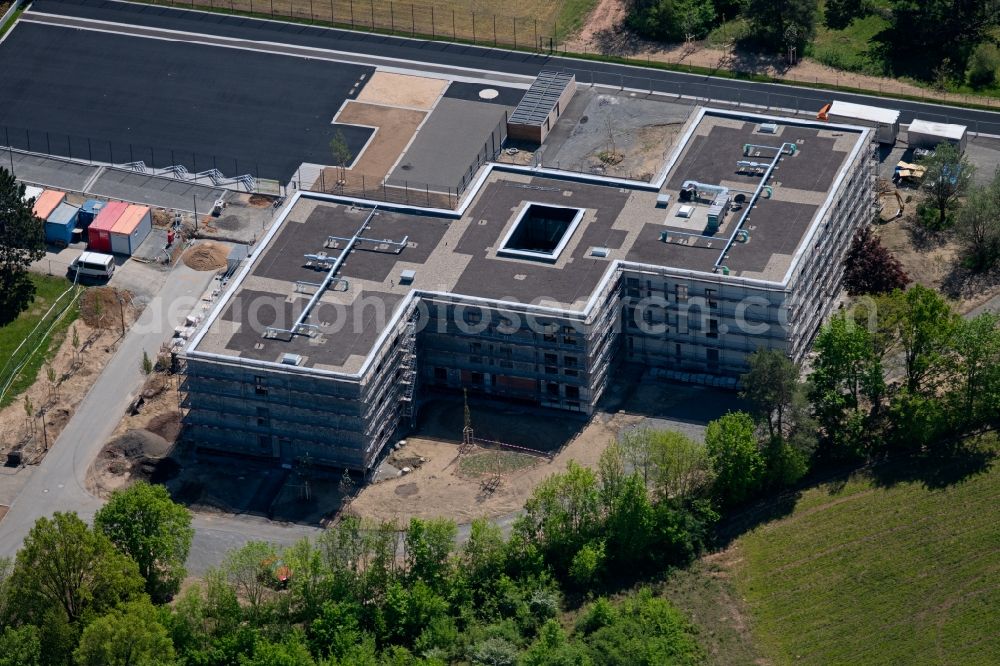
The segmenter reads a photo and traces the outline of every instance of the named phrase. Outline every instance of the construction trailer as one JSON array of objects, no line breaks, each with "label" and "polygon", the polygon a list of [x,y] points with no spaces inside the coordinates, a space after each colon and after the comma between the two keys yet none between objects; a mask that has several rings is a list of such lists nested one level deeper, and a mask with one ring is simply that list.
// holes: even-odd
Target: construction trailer
[{"label": "construction trailer", "polygon": [[131,256],[149,234],[152,228],[150,207],[135,205],[129,205],[115,223],[110,232],[110,244],[113,253]]},{"label": "construction trailer", "polygon": [[[264,237],[177,356],[184,378],[185,434],[199,447],[255,457],[371,471],[388,445],[412,427],[420,400],[439,391],[466,391],[499,401],[551,409],[551,414],[591,414],[622,364],[636,364],[659,378],[735,389],[753,351],[768,347],[800,361],[839,291],[843,256],[856,230],[868,222],[875,206],[875,145],[873,129],[699,108],[688,123],[669,158],[663,182],[646,187],[620,179],[493,165],[455,214],[407,205],[379,204],[300,192]],[[716,218],[716,233],[707,235],[709,205],[667,202],[666,220],[660,194],[724,181],[729,192],[744,195],[740,207]],[[749,144],[761,168],[737,172]],[[677,217],[677,206],[693,206],[690,217]]]},{"label": "construction trailer", "polygon": [[106,201],[94,199],[89,199],[81,206],[79,214],[79,223],[82,229],[87,229],[107,203]]},{"label": "construction trailer", "polygon": [[44,190],[35,200],[33,207],[33,212],[35,216],[41,220],[47,220],[54,210],[65,201],[66,193],[54,190]]},{"label": "construction trailer", "polygon": [[22,201],[27,202],[34,199],[37,200],[44,192],[43,188],[38,187],[34,186],[26,185],[25,187],[25,191],[22,197]]},{"label": "construction trailer", "polygon": [[61,247],[67,247],[73,240],[73,234],[76,227],[79,209],[67,203],[63,202],[49,215],[44,224],[45,239],[47,243]]},{"label": "construction trailer", "polygon": [[88,247],[91,251],[107,254],[112,254],[111,234],[115,225],[128,208],[128,203],[113,201],[104,206],[100,212],[89,226],[87,231]]},{"label": "construction trailer", "polygon": [[942,143],[948,143],[958,148],[960,152],[964,153],[967,141],[967,127],[962,125],[933,122],[916,119],[909,124],[907,131],[908,144],[912,148],[918,148],[932,150]]},{"label": "construction trailer", "polygon": [[877,128],[877,139],[879,143],[891,145],[896,142],[900,127],[899,118],[900,114],[898,110],[840,101],[835,101],[823,107],[818,115],[819,119],[831,122],[852,124],[857,123]]},{"label": "construction trailer", "polygon": [[541,71],[507,120],[507,138],[541,145],[550,131],[567,107],[576,91],[575,75],[563,72]]}]

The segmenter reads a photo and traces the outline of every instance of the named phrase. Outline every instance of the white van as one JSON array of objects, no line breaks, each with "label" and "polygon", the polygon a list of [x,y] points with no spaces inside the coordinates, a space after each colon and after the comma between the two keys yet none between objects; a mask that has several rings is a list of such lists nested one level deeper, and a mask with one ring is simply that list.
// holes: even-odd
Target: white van
[{"label": "white van", "polygon": [[115,268],[115,264],[114,257],[110,255],[85,251],[76,259],[72,263],[69,270],[71,275],[78,275],[80,280],[91,279],[108,279],[113,275]]}]

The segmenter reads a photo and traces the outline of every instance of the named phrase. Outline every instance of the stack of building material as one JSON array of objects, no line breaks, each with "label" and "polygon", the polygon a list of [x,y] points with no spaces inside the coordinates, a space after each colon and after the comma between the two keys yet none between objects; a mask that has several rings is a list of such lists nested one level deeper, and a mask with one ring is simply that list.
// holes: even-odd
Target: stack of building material
[{"label": "stack of building material", "polygon": [[110,242],[113,253],[131,256],[151,231],[151,211],[147,206],[129,205],[115,223],[110,233]]},{"label": "stack of building material", "polygon": [[88,231],[88,246],[91,250],[108,254],[112,252],[111,239],[111,232],[117,222],[127,209],[129,204],[121,202],[108,202],[90,225]]},{"label": "stack of building material", "polygon": [[72,242],[73,232],[77,222],[79,209],[63,201],[46,219],[44,226],[46,242],[61,247],[67,246]]}]

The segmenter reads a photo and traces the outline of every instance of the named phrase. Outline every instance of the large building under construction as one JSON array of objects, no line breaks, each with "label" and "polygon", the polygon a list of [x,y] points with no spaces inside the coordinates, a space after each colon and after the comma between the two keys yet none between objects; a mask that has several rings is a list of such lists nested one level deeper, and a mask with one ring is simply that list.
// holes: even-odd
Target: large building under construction
[{"label": "large building under construction", "polygon": [[699,108],[692,116],[654,184],[518,167],[487,166],[457,211],[385,205],[301,193],[258,246],[185,350],[188,435],[202,446],[290,462],[308,456],[314,463],[370,470],[383,448],[409,426],[422,396],[430,387],[460,389],[561,410],[591,413],[620,363],[637,362],[680,380],[734,388],[751,352],[763,347],[781,350],[794,360],[801,359],[839,291],[842,257],[855,230],[874,213],[873,129]]}]

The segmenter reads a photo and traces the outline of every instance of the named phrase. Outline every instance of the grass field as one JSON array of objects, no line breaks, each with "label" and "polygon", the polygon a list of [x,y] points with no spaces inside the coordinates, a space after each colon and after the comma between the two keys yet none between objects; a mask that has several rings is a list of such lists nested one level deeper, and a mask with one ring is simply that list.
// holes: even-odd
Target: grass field
[{"label": "grass field", "polygon": [[578,29],[596,4],[596,0],[419,0],[412,2],[388,0],[203,0],[145,0],[157,4],[172,4],[227,11],[271,15],[303,21],[332,22],[360,28],[485,43],[527,47],[541,44],[547,47],[549,38],[559,41]]},{"label": "grass field", "polygon": [[829,29],[823,21],[823,10],[825,5],[822,1],[817,15],[816,34],[808,48],[807,53],[821,63],[835,68],[878,76],[885,73],[885,65],[880,58],[872,53],[872,38],[882,31],[889,27],[889,21],[881,15],[874,13],[853,21],[845,28],[838,30]]},{"label": "grass field", "polygon": [[914,480],[883,487],[861,474],[841,485],[825,485],[805,491],[790,516],[758,527],[736,540],[731,557],[735,588],[747,604],[756,646],[775,664],[1000,664],[1000,522],[996,508],[1000,499],[1000,468],[995,465],[938,490]]},{"label": "grass field", "polygon": [[[36,288],[35,301],[11,323],[0,328],[0,369],[5,365],[24,338],[29,335],[54,302],[71,284],[63,278],[32,274],[31,278]],[[47,340],[31,358],[13,382],[11,388],[0,402],[0,408],[8,405],[24,390],[34,382],[40,368],[62,341],[70,324],[77,317],[78,309],[74,304],[67,314],[58,322]],[[7,380],[5,375],[0,380]]]},{"label": "grass field", "polygon": [[459,464],[459,471],[464,474],[471,475],[491,474],[498,471],[502,474],[507,474],[536,465],[541,461],[538,457],[511,451],[483,451],[461,457]]}]

